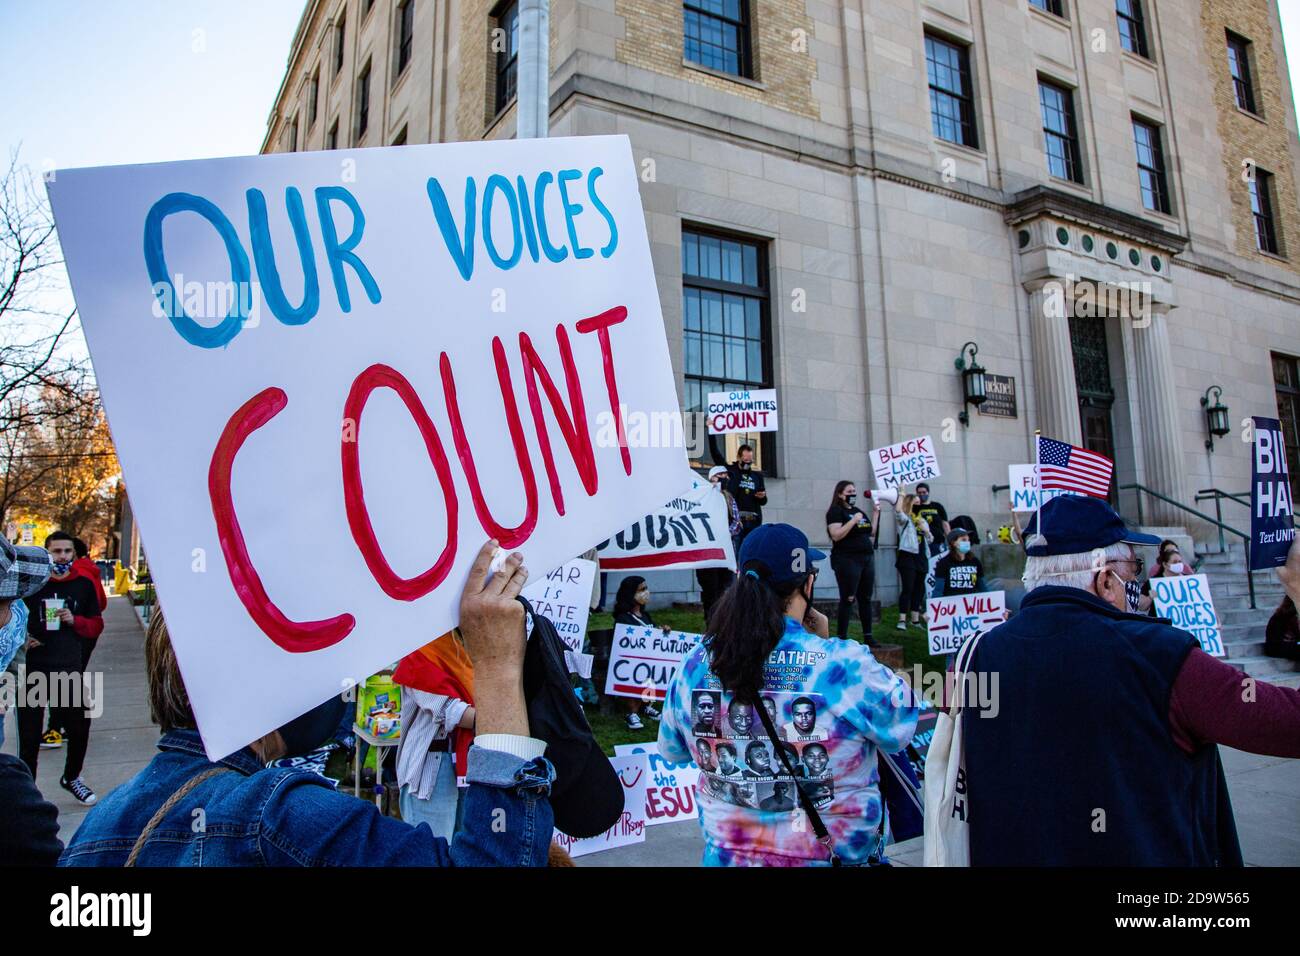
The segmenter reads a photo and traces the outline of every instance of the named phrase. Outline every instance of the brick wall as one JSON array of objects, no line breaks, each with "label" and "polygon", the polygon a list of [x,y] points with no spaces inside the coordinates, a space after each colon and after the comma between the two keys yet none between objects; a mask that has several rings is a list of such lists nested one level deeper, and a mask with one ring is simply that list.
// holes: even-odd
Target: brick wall
[{"label": "brick wall", "polygon": [[683,79],[815,119],[820,117],[812,94],[817,72],[816,60],[806,52],[814,39],[814,24],[807,12],[804,0],[750,0],[755,85],[684,65],[684,31],[682,3],[672,0],[615,0],[615,11],[624,21],[624,36],[615,46],[618,61]]},{"label": "brick wall", "polygon": [[[1246,258],[1272,263],[1300,273],[1300,204],[1297,199],[1294,158],[1289,141],[1294,132],[1290,130],[1282,76],[1283,64],[1278,62],[1272,12],[1273,0],[1202,0],[1201,16],[1207,60],[1213,79],[1218,128],[1224,144],[1223,164],[1236,234],[1235,252]],[[1274,212],[1286,261],[1259,251],[1242,163],[1252,158],[1258,166],[1274,174]],[[1225,29],[1252,41],[1255,102],[1263,121],[1237,108],[1228,66]]]}]

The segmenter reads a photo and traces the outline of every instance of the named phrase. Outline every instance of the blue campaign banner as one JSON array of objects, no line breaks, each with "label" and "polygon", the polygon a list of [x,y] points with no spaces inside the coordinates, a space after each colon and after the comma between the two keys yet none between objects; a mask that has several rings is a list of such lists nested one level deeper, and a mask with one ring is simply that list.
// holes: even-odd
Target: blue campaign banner
[{"label": "blue campaign banner", "polygon": [[1292,496],[1283,435],[1278,419],[1255,416],[1252,467],[1251,510],[1251,538],[1249,554],[1249,566],[1251,570],[1274,568],[1284,564],[1294,535]]}]

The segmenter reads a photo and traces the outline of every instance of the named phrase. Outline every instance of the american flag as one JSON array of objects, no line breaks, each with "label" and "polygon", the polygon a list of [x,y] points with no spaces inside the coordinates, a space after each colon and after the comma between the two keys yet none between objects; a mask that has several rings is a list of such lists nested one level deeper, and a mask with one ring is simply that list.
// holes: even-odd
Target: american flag
[{"label": "american flag", "polygon": [[1040,485],[1043,490],[1056,489],[1071,491],[1103,498],[1108,497],[1113,466],[1113,462],[1103,455],[1056,440],[1038,436],[1037,454]]}]

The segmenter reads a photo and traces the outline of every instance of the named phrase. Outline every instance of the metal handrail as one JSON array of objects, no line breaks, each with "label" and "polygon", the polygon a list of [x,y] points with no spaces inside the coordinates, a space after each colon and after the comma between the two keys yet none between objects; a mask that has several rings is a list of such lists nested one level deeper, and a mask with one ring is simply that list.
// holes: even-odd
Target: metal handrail
[{"label": "metal handrail", "polygon": [[1142,500],[1141,493],[1145,493],[1169,505],[1194,516],[1201,520],[1218,528],[1220,536],[1221,551],[1226,553],[1222,536],[1225,531],[1242,538],[1244,543],[1245,567],[1251,609],[1257,609],[1253,577],[1249,564],[1249,553],[1250,535],[1170,498],[1138,483],[1119,485],[1119,490],[1134,490],[1140,493],[1136,496],[1138,524],[1143,524]]},{"label": "metal handrail", "polygon": [[[1250,492],[1234,493],[1225,492],[1217,488],[1209,488],[1198,491],[1195,497],[1196,502],[1207,499],[1213,499],[1215,503],[1216,517],[1222,522],[1221,502],[1224,497],[1250,508],[1249,498]],[[1226,550],[1222,529],[1219,529],[1219,540],[1221,552]]]},{"label": "metal handrail", "polygon": [[[1221,512],[1217,519],[1183,504],[1139,483],[1131,483],[1118,486],[1118,490],[1133,490],[1139,493],[1135,497],[1137,505],[1137,525],[1144,524],[1142,501],[1142,492],[1171,506],[1194,516],[1204,522],[1216,527],[1219,533],[1221,553],[1226,553],[1226,547],[1223,535],[1227,532],[1240,537],[1245,545],[1246,574],[1251,609],[1257,609],[1253,577],[1249,567],[1249,549],[1250,535],[1224,523],[1221,519]],[[1009,490],[1010,486],[994,484],[991,489],[994,495],[1003,490]],[[1229,497],[1238,500],[1237,496],[1224,492],[1218,492],[1223,497]],[[1203,493],[1218,489],[1210,489]]]}]

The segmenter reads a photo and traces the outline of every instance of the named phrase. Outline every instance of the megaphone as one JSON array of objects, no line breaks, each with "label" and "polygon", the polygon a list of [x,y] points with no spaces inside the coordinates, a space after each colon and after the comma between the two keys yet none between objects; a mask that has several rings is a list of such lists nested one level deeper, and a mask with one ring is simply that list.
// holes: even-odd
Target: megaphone
[{"label": "megaphone", "polygon": [[897,503],[899,494],[897,489],[883,489],[870,492],[870,497],[875,501],[881,501],[892,505]]}]

